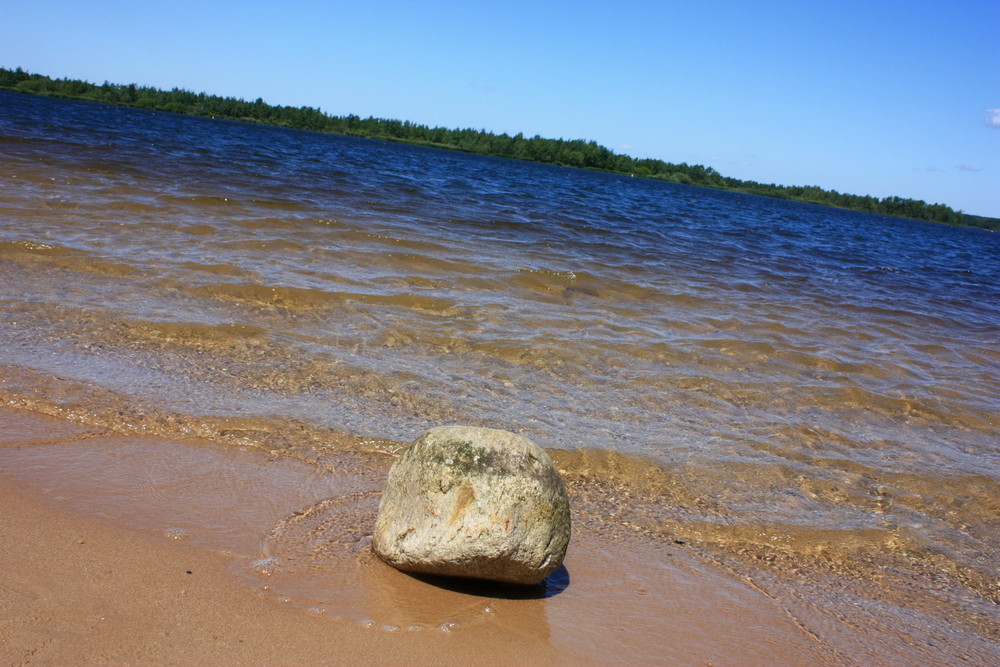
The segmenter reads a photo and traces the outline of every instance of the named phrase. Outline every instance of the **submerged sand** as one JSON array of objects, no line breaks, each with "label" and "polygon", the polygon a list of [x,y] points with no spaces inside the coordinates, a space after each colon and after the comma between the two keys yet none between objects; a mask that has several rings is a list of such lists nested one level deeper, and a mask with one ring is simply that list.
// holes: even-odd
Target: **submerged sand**
[{"label": "submerged sand", "polygon": [[683,545],[619,534],[577,515],[565,569],[546,588],[526,591],[425,581],[399,573],[370,556],[366,523],[378,500],[372,482],[348,473],[273,460],[258,452],[234,452],[211,443],[114,435],[27,411],[0,410],[0,639],[0,664],[124,663],[171,664],[505,663],[510,664],[611,663],[658,664],[815,664],[836,661],[836,654],[804,630],[778,603],[737,576],[702,562]]}]

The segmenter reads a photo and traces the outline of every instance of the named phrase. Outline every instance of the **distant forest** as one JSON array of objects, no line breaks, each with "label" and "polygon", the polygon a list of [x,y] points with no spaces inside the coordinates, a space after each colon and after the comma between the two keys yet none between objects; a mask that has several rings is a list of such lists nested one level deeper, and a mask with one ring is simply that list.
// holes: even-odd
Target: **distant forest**
[{"label": "distant forest", "polygon": [[968,215],[944,205],[897,197],[878,198],[841,193],[816,186],[785,186],[724,177],[713,168],[685,163],[675,164],[656,159],[639,159],[616,153],[593,141],[556,139],[492,133],[484,130],[430,127],[405,121],[368,117],[330,115],[314,108],[269,105],[259,98],[253,101],[192,92],[176,88],[167,91],[145,86],[106,83],[99,85],[79,80],[59,79],[0,67],[0,88],[23,92],[177,113],[211,117],[361,137],[402,142],[543,163],[589,169],[747,193],[933,222],[1000,230],[1000,219]]}]

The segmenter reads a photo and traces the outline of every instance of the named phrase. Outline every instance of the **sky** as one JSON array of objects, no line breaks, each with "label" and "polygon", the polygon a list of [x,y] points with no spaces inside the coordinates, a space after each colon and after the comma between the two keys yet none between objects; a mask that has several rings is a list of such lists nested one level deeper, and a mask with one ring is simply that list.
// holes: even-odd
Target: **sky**
[{"label": "sky", "polygon": [[726,176],[785,185],[814,185],[853,194],[915,198],[979,215],[1000,217],[1000,0],[730,1],[715,0],[598,2],[554,0],[476,2],[472,0],[379,1],[133,0],[4,2],[0,65],[61,78],[184,89],[283,105],[317,107],[326,112],[407,120],[427,125],[596,141],[621,154],[711,166]]}]

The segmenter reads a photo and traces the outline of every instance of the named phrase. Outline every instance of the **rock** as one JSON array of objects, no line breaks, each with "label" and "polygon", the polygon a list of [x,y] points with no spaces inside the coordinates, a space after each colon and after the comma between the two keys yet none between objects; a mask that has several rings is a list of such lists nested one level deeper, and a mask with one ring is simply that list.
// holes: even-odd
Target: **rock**
[{"label": "rock", "polygon": [[386,562],[403,571],[481,579],[520,584],[536,584],[561,565],[570,539],[570,512],[567,491],[559,473],[548,454],[536,444],[516,434],[500,430],[460,426],[447,426],[428,430],[402,452],[390,470],[387,485],[380,502],[373,540],[374,551]]}]

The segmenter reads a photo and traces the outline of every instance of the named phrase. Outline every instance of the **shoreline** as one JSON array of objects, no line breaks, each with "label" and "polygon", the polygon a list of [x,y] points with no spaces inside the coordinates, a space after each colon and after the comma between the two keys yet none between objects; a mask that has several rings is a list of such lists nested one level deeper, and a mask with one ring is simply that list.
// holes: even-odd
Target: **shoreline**
[{"label": "shoreline", "polygon": [[251,594],[232,577],[228,560],[224,556],[68,512],[5,480],[0,487],[0,503],[5,509],[0,520],[0,554],[6,569],[0,580],[0,664],[127,663],[174,664],[356,664],[359,658],[370,664],[442,663],[455,659],[474,664],[499,661],[564,664],[572,661],[538,641],[513,642],[489,632],[473,632],[472,638],[441,632],[433,636],[393,635],[323,618]]},{"label": "shoreline", "polygon": [[[339,539],[331,525],[315,524],[318,548],[274,557],[298,564],[255,587],[248,569],[255,542],[266,541],[272,517],[246,519],[229,501],[245,489],[198,491],[201,480],[183,465],[152,464],[165,476],[151,493],[149,483],[132,484],[149,472],[139,462],[152,445],[206,471],[206,457],[223,462],[232,478],[251,480],[268,495],[257,474],[274,471],[281,487],[295,481],[257,453],[236,455],[210,444],[103,435],[48,416],[0,408],[0,555],[6,567],[0,581],[0,664],[83,662],[177,664],[319,663],[430,664],[459,661],[471,664],[567,664],[625,662],[636,664],[819,664],[837,660],[837,653],[808,634],[775,601],[729,573],[700,563],[682,548],[609,532],[575,516],[565,589],[550,597],[495,597],[497,591],[442,587],[404,575],[359,551],[340,561],[329,549]],[[183,540],[171,528],[150,506],[167,507],[172,521],[182,526]],[[252,534],[257,521],[264,537],[220,531],[228,523]],[[321,608],[294,597],[297,589],[323,601]],[[187,501],[210,511],[185,515],[179,509]],[[362,610],[372,618],[367,627],[350,616]],[[80,470],[104,470],[96,479]],[[429,621],[405,628],[406,619]],[[315,487],[312,494],[330,493],[327,487]],[[325,520],[339,526],[336,511]]]}]

